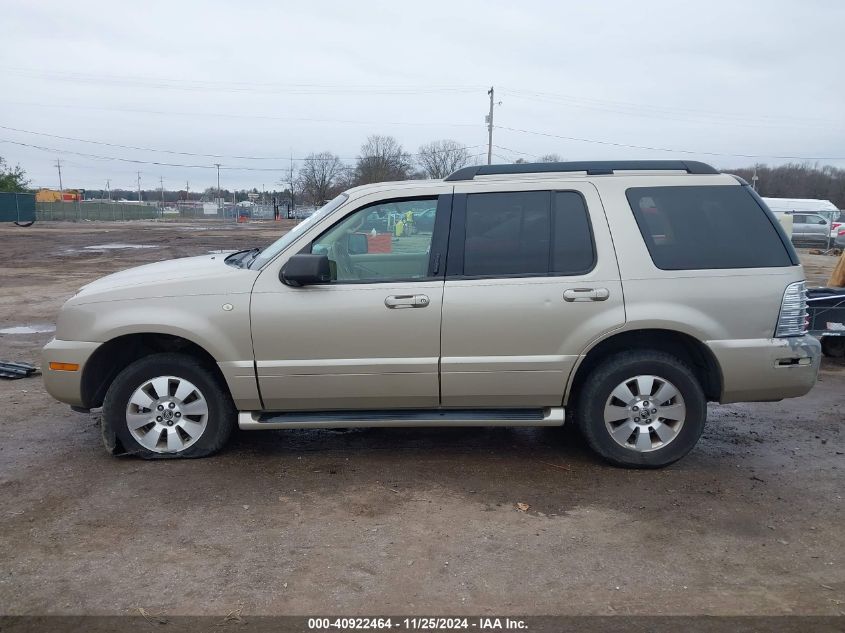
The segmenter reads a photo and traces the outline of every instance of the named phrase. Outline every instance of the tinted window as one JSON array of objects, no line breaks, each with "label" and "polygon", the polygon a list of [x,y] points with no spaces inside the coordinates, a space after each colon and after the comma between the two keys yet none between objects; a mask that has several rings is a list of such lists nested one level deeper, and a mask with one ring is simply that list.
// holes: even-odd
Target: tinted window
[{"label": "tinted window", "polygon": [[554,197],[554,212],[553,216],[554,234],[552,260],[552,272],[564,274],[575,274],[584,273],[592,269],[595,261],[595,251],[587,211],[582,196],[575,192],[555,192]]},{"label": "tinted window", "polygon": [[651,257],[657,267],[668,270],[715,269],[792,266],[791,258],[777,230],[768,215],[743,186],[685,186],[679,187],[628,188],[626,194]]},{"label": "tinted window", "polygon": [[464,247],[464,274],[471,276],[487,276],[569,274],[585,273],[593,267],[595,254],[587,211],[582,197],[576,192],[510,192],[500,193],[471,194],[467,196],[466,219],[466,235]]},{"label": "tinted window", "polygon": [[466,235],[464,257],[464,275],[477,275],[547,274],[549,268],[550,226],[550,192],[521,192],[517,193],[494,193],[474,194],[467,196],[466,221]]}]

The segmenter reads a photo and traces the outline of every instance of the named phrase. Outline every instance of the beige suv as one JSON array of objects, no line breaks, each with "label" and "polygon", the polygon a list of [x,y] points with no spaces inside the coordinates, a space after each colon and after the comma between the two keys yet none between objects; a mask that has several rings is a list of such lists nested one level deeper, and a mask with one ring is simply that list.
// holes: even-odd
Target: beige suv
[{"label": "beige suv", "polygon": [[770,401],[803,395],[813,387],[819,366],[820,344],[806,334],[804,275],[793,248],[770,211],[745,182],[698,162],[625,161],[480,166],[462,169],[442,181],[383,183],[350,189],[265,249],[160,262],[111,275],[83,287],[59,312],[56,338],[44,348],[44,378],[48,392],[79,411],[102,406],[103,436],[109,450],[149,457],[201,457],[221,449],[236,424],[243,430],[384,426],[558,426],[571,418],[598,454],[615,465],[656,468],[676,461],[694,447],[704,428],[707,402]]}]

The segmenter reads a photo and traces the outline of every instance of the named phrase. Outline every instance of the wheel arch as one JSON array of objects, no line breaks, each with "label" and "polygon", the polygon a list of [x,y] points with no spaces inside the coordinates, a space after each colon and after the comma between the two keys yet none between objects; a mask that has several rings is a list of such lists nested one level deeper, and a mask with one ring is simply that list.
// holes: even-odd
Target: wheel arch
[{"label": "wheel arch", "polygon": [[199,361],[213,373],[222,385],[228,385],[214,357],[204,348],[195,342],[181,336],[157,332],[145,332],[121,335],[111,339],[98,347],[84,365],[81,383],[81,395],[84,406],[89,409],[102,406],[105,395],[114,378],[124,369],[132,363],[149,355],[162,352],[174,352],[184,354]]},{"label": "wheel arch", "polygon": [[688,334],[676,330],[662,329],[639,329],[619,332],[596,342],[582,357],[571,376],[563,403],[564,407],[574,401],[591,371],[609,356],[620,351],[641,350],[654,350],[664,352],[677,357],[688,365],[699,381],[708,401],[718,401],[721,397],[723,382],[721,367],[711,350],[700,340]]}]

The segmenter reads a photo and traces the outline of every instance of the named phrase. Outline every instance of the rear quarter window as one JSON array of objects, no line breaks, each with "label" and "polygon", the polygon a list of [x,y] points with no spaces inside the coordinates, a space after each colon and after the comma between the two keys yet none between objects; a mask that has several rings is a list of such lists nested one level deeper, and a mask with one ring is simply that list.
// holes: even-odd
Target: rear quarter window
[{"label": "rear quarter window", "polygon": [[670,270],[719,269],[793,266],[793,262],[779,232],[769,214],[743,186],[673,186],[669,187],[640,187],[627,189],[626,195],[653,262],[659,269]]}]

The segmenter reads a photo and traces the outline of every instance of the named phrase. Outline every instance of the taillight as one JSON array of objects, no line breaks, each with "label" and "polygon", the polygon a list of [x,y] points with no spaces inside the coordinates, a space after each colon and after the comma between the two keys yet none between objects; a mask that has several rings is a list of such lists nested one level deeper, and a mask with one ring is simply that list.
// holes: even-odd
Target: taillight
[{"label": "taillight", "polygon": [[836,230],[837,229],[841,226],[842,223],[840,222],[833,222],[831,226],[832,230]]},{"label": "taillight", "polygon": [[840,229],[838,233],[838,236],[842,236],[845,235],[845,229]]},{"label": "taillight", "polygon": [[775,333],[775,337],[782,337],[801,336],[807,333],[809,322],[807,307],[806,282],[802,281],[790,284],[785,290]]}]

